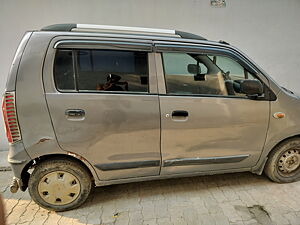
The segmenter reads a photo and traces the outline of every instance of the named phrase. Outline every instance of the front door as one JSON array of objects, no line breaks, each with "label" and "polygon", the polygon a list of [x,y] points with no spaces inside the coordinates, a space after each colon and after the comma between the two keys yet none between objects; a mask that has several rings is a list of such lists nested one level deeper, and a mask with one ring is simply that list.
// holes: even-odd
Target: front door
[{"label": "front door", "polygon": [[[92,47],[77,45],[78,49],[61,48],[56,50],[54,64],[54,82],[57,88],[46,92],[46,96],[52,121],[59,145],[63,150],[77,154],[85,158],[95,168],[100,180],[108,180],[133,177],[158,175],[160,170],[160,119],[158,95],[155,81],[156,75],[150,66],[153,57],[151,52],[136,50],[124,50],[126,47],[111,50],[107,49],[108,44],[104,44],[103,50],[100,45],[95,47],[95,40]],[[89,43],[85,39],[84,44]]]},{"label": "front door", "polygon": [[240,81],[246,79],[258,79],[250,69],[244,67],[236,60],[226,55],[212,52],[210,54],[181,52],[165,52],[157,55],[158,73],[160,81],[166,84],[160,86],[161,131],[162,167],[161,174],[173,174],[228,170],[240,168],[249,168],[255,165],[263,148],[268,126],[269,110],[269,103],[265,96],[251,97],[251,99],[241,92]]}]

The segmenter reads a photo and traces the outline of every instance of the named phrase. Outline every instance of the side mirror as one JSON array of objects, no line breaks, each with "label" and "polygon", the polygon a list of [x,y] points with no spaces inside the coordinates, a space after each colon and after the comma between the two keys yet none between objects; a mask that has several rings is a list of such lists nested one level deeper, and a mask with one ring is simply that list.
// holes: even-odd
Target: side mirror
[{"label": "side mirror", "polygon": [[263,86],[261,82],[257,80],[251,80],[245,79],[247,80],[242,80],[240,83],[240,89],[241,93],[243,93],[250,97],[256,97],[263,94]]},{"label": "side mirror", "polygon": [[188,64],[187,69],[189,73],[194,74],[200,74],[201,73],[201,69],[199,65],[193,64]]},{"label": "side mirror", "polygon": [[199,65],[193,64],[188,64],[187,69],[189,73],[194,74],[194,80],[197,81],[205,81],[205,74],[201,74],[201,67]]}]

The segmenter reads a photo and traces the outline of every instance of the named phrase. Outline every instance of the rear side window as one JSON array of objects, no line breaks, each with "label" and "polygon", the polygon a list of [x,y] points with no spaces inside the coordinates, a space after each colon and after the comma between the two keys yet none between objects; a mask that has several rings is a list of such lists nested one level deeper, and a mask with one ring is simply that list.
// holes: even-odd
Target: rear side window
[{"label": "rear side window", "polygon": [[71,56],[71,60],[65,60],[63,61],[69,65],[63,65],[59,64],[60,51],[69,51],[69,50],[58,50],[55,62],[55,75],[56,85],[59,90],[70,90],[67,84],[67,75],[63,75],[65,70],[64,67],[72,68],[74,62],[75,74],[75,78],[76,82],[73,81],[74,89],[83,92],[148,92],[148,82],[149,78],[148,69],[148,61],[147,52],[124,51],[112,50],[101,50],[79,49],[77,50],[70,50],[71,54],[73,52],[74,61]]},{"label": "rear side window", "polygon": [[62,90],[67,91],[76,89],[75,88],[75,84],[73,67],[72,50],[58,50],[56,53],[54,65],[54,74],[56,86],[58,90]]}]

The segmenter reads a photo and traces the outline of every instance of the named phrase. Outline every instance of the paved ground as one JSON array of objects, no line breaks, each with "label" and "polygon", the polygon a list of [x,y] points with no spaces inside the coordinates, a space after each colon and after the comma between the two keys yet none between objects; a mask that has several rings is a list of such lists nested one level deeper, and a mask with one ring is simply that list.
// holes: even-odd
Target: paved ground
[{"label": "paved ground", "polygon": [[7,188],[12,174],[11,172],[0,172],[0,190],[5,200],[9,224],[25,224],[49,225],[60,224],[64,225],[73,224],[114,224],[127,225],[158,224],[167,225],[171,224],[206,225],[255,225],[259,224],[266,225],[273,225],[300,224],[300,182],[288,184],[277,184],[270,182],[265,176],[258,176],[248,173],[243,173],[198,177],[117,185],[99,188],[95,189],[88,202],[78,209],[62,213],[49,212],[37,206],[30,198],[27,192],[23,193],[11,194]]},{"label": "paved ground", "polygon": [[9,163],[8,165],[7,159],[8,151],[2,151],[0,148],[0,171],[7,170],[9,169],[10,171]]}]

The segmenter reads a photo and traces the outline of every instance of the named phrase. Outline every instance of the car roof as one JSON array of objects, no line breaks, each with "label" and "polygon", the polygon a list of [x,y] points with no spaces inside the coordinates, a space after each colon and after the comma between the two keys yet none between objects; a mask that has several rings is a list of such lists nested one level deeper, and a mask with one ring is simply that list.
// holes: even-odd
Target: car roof
[{"label": "car roof", "polygon": [[40,30],[43,31],[67,31],[71,32],[74,31],[95,32],[99,32],[108,31],[116,33],[129,33],[154,34],[164,36],[172,36],[181,38],[192,39],[203,40],[207,40],[207,39],[201,36],[194,34],[186,32],[175,30],[166,29],[152,28],[135,27],[121,26],[102,25],[86,24],[53,24],[55,25],[50,25],[45,27]]},{"label": "car roof", "polygon": [[201,43],[206,44],[223,45],[229,45],[226,41],[221,41],[217,42],[208,40],[202,36],[187,32],[175,30],[154,28],[135,27],[121,26],[102,25],[88,24],[75,24],[55,24],[44,27],[39,31],[46,32],[55,32],[67,34],[80,35],[100,36],[113,37],[124,38],[145,39],[157,41],[165,41],[193,43],[197,44]]}]

